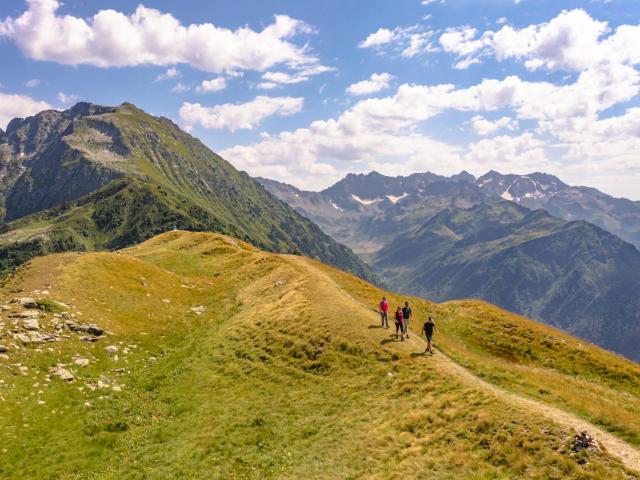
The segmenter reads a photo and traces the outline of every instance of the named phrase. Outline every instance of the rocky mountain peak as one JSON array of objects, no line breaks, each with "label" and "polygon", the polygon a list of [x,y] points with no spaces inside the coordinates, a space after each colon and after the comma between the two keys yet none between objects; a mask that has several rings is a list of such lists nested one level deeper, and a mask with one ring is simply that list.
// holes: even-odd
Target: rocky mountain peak
[{"label": "rocky mountain peak", "polygon": [[450,177],[452,179],[450,180],[458,181],[462,181],[470,183],[472,183],[476,181],[476,177],[465,170],[464,170],[459,173]]}]

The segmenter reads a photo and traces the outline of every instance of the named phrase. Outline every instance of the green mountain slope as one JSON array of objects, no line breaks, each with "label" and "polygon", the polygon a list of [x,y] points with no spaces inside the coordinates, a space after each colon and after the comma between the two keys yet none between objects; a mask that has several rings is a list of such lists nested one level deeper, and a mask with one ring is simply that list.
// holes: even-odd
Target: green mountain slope
[{"label": "green mountain slope", "polygon": [[152,117],[128,103],[116,108],[79,104],[66,112],[47,111],[25,120],[13,120],[0,142],[0,167],[3,173],[0,191],[7,221],[0,239],[0,267],[5,270],[35,254],[72,249],[121,248],[175,227],[196,230],[211,230],[232,235],[271,251],[289,251],[297,246],[304,253],[369,279],[376,279],[368,267],[347,248],[335,242],[311,222],[271,195],[245,173],[237,171],[231,165],[167,119]]},{"label": "green mountain slope", "polygon": [[566,222],[551,216],[541,210],[531,211],[510,202],[498,201],[481,204],[469,209],[448,209],[432,217],[417,230],[396,240],[380,255],[376,264],[386,271],[390,284],[410,292],[439,300],[454,298],[481,298],[536,319],[542,319],[555,326],[638,360],[640,356],[640,301],[637,294],[640,284],[640,253],[631,245],[587,222]]},{"label": "green mountain slope", "polygon": [[[416,316],[410,340],[400,342],[377,326],[379,319],[370,307],[385,293],[394,305],[405,299],[380,290],[352,276],[303,257],[268,254],[232,238],[202,233],[170,232],[118,253],[70,253],[37,258],[6,279],[0,291],[0,303],[7,306],[0,314],[0,344],[6,347],[0,359],[0,431],[5,435],[0,474],[14,478],[128,479],[133,478],[452,478],[627,479],[640,477],[640,438],[638,365],[554,330],[480,302],[455,302],[439,305],[411,298]],[[415,336],[417,321],[434,314],[440,330],[435,356],[423,356],[424,343]],[[575,435],[585,429],[600,444],[575,453]],[[106,331],[100,335],[84,331],[91,323]],[[34,298],[9,301],[17,293]],[[35,311],[39,328],[32,325]]]}]

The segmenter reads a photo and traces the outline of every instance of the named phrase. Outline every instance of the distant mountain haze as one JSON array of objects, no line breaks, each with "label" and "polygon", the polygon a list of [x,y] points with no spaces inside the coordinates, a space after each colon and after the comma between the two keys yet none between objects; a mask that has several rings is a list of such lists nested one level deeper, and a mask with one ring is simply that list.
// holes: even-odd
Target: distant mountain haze
[{"label": "distant mountain haze", "polygon": [[[470,297],[483,299],[513,311],[556,326],[637,360],[640,355],[640,252],[616,234],[637,239],[640,223],[640,203],[618,199],[589,188],[568,186],[554,176],[541,173],[526,175],[502,175],[493,171],[477,179],[465,171],[450,178],[426,172],[403,177],[389,177],[372,172],[365,175],[350,175],[322,192],[305,192],[288,185],[265,179],[259,179],[270,191],[316,222],[329,234],[348,245],[373,266],[391,289],[423,296],[436,301]],[[607,232],[604,226],[618,227]]]}]

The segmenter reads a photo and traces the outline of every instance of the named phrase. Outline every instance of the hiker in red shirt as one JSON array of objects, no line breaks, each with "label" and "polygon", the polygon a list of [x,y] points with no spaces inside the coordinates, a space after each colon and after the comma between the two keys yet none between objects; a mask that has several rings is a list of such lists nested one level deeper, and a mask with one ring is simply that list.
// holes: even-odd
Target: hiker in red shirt
[{"label": "hiker in red shirt", "polygon": [[385,296],[384,298],[383,296],[382,300],[379,305],[379,310],[381,317],[381,327],[384,328],[384,327],[389,328],[388,319],[388,312],[389,306]]}]

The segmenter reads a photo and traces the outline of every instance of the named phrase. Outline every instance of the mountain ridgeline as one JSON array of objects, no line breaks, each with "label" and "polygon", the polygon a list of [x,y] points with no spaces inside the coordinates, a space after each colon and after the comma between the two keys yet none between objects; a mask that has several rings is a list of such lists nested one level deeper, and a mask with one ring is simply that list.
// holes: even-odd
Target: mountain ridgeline
[{"label": "mountain ridgeline", "polygon": [[167,119],[154,117],[127,103],[116,108],[80,103],[64,112],[49,110],[25,119],[14,119],[0,135],[0,215],[4,220],[0,237],[0,271],[6,271],[37,255],[68,250],[116,249],[131,245],[173,228],[214,231],[231,235],[270,251],[285,252],[297,248],[303,253],[371,280],[376,278],[366,265],[347,248],[333,240],[310,221],[270,194],[257,182],[231,165]]},{"label": "mountain ridgeline", "polygon": [[[584,218],[604,218],[602,211],[607,210],[609,219],[629,219],[624,224],[629,238],[634,236],[633,220],[640,217],[640,209],[635,202],[610,197],[583,187],[570,187],[550,175],[505,176],[492,172],[478,179],[465,172],[450,178],[427,173],[400,177],[387,177],[373,172],[367,175],[349,175],[333,186],[321,192],[305,192],[288,185],[264,179],[259,179],[270,191],[316,222],[330,235],[350,246],[381,275],[390,288],[442,301],[460,298],[478,298],[558,327],[636,360],[640,359],[640,253],[635,247],[597,225],[576,218],[580,211]],[[576,215],[573,222],[558,218],[541,209],[532,210],[526,207],[564,205],[567,218]],[[575,195],[577,199],[570,209],[568,199]],[[587,199],[591,193],[598,201]]]}]

